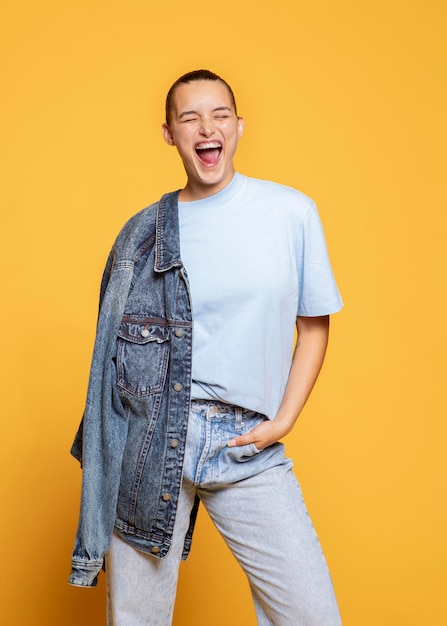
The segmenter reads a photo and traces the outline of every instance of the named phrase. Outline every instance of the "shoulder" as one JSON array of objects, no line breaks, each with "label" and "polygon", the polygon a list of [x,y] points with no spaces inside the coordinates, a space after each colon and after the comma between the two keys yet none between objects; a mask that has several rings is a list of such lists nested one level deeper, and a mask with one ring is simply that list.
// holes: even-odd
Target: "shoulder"
[{"label": "shoulder", "polygon": [[259,202],[263,206],[270,205],[272,208],[287,209],[287,211],[299,216],[304,219],[309,211],[315,210],[315,204],[313,200],[304,193],[292,187],[271,181],[244,176],[246,192],[252,200]]},{"label": "shoulder", "polygon": [[157,203],[154,203],[141,210],[130,218],[123,226],[117,236],[114,245],[115,254],[119,257],[123,257],[132,258],[138,249],[155,231],[156,213]]},{"label": "shoulder", "polygon": [[131,259],[137,256],[142,247],[146,247],[151,240],[155,240],[155,235],[158,209],[160,201],[156,201],[134,214],[124,225],[117,236],[113,248],[117,257]]},{"label": "shoulder", "polygon": [[125,239],[129,234],[134,232],[151,224],[155,221],[156,211],[159,202],[155,202],[140,210],[125,222],[118,235],[117,239]]}]

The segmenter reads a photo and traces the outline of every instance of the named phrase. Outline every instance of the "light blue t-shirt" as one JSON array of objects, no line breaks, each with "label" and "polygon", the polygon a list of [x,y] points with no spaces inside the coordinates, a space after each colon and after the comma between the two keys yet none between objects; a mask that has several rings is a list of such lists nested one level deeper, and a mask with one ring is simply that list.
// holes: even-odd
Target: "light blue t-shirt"
[{"label": "light blue t-shirt", "polygon": [[190,284],[194,324],[193,335],[192,398],[217,399],[262,413],[271,419],[275,417],[283,396],[291,364],[296,316],[320,316],[337,312],[343,306],[329,262],[323,231],[316,207],[311,199],[294,189],[270,182],[250,178],[236,173],[228,186],[215,195],[194,202],[179,202],[180,244],[181,256]]}]

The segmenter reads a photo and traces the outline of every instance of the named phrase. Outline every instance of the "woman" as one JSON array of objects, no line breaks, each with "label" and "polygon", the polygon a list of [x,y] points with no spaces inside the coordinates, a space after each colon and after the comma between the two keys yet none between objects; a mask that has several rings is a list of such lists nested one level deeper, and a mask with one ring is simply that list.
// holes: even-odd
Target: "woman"
[{"label": "woman", "polygon": [[[292,429],[318,377],[327,345],[330,315],[343,306],[328,259],[323,232],[314,203],[301,192],[274,183],[248,178],[234,171],[233,157],[245,123],[237,114],[233,91],[223,79],[205,69],[182,75],[168,91],[163,137],[178,150],[188,178],[185,186],[134,216],[120,232],[109,258],[102,282],[99,320],[85,413],[72,452],[83,464],[83,485],[80,520],[73,558],[72,585],[93,586],[106,556],[109,626],[168,626],[172,621],[179,564],[188,554],[198,505],[201,501],[249,578],[259,626],[336,626],[341,621],[327,567],[281,439]],[[295,325],[299,338],[293,352]]]}]

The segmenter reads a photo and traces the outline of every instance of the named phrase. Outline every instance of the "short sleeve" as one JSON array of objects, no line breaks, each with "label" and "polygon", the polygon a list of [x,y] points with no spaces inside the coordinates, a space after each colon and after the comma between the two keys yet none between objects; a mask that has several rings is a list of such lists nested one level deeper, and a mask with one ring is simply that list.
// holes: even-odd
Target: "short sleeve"
[{"label": "short sleeve", "polygon": [[330,262],[323,229],[316,205],[312,203],[301,225],[296,241],[297,248],[296,253],[299,282],[298,297],[298,316],[322,316],[338,312],[343,307],[343,302],[337,286]]}]

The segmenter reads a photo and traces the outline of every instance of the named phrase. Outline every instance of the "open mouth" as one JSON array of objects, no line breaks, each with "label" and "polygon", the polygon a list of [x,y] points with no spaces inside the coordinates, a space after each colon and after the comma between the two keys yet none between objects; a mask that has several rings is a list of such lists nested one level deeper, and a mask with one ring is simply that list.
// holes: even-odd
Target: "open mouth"
[{"label": "open mouth", "polygon": [[222,146],[220,142],[212,141],[214,142],[203,142],[196,145],[195,151],[199,159],[204,165],[209,167],[217,164],[219,160],[222,149]]}]

